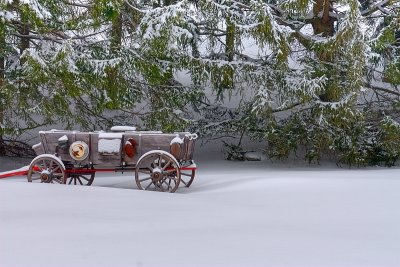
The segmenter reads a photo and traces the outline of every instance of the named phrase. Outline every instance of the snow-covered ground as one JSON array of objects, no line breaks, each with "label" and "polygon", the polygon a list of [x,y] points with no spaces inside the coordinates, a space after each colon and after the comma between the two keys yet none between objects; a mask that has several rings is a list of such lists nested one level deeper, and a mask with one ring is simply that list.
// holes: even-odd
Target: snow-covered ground
[{"label": "snow-covered ground", "polygon": [[136,190],[132,174],[99,175],[91,187],[27,183],[25,178],[0,179],[0,267],[21,266],[70,266],[227,266],[400,266],[400,168],[341,169],[334,166],[326,167],[300,165],[293,167],[265,162],[229,162],[207,156],[198,159],[199,171],[191,189],[182,188],[174,194]]}]

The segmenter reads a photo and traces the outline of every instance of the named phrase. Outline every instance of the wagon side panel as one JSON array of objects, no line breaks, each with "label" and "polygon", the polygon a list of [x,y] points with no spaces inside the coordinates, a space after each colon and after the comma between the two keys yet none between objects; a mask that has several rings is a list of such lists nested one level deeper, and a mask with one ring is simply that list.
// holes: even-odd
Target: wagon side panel
[{"label": "wagon side panel", "polygon": [[43,154],[48,153],[47,143],[46,136],[45,132],[41,131],[40,130],[39,134],[43,150]]},{"label": "wagon side panel", "polygon": [[142,134],[141,137],[141,154],[144,154],[152,150],[163,150],[169,152],[170,150],[170,146],[171,140],[177,135],[175,134]]},{"label": "wagon side panel", "polygon": [[102,144],[109,142],[117,142],[118,138],[103,138],[98,134],[100,133],[91,133],[91,160],[95,165],[112,166],[117,166],[121,165],[121,155],[122,139],[120,138],[118,142],[119,142],[119,148],[118,152],[114,153],[105,153],[101,152],[102,150],[101,144],[104,143]]},{"label": "wagon side panel", "polygon": [[[74,159],[70,156],[69,151],[69,146],[76,141],[80,141],[84,142],[89,145],[90,143],[90,134],[82,132],[66,131],[51,131],[49,132],[44,132],[41,136],[44,149],[46,153],[51,154],[56,154],[60,157],[62,161],[67,161],[74,162]],[[64,147],[59,147],[59,139],[65,135],[68,139],[67,145]],[[77,162],[75,163],[85,164],[89,164],[90,160],[88,156],[85,160]],[[90,147],[89,152],[90,154]]]},{"label": "wagon side panel", "polygon": [[62,149],[58,148],[58,139],[65,135],[68,137],[69,143],[71,143],[72,137],[73,136],[72,132],[65,132],[59,131],[55,132],[44,132],[40,134],[41,136],[43,146],[46,154],[53,154],[57,153],[61,158],[64,161],[70,161],[71,159],[68,152],[68,148],[64,149]]}]

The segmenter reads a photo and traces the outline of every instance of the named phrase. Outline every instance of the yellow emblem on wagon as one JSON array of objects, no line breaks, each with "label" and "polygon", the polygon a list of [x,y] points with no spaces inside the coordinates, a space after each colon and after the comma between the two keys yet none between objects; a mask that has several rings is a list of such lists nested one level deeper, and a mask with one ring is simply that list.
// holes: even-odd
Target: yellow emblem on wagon
[{"label": "yellow emblem on wagon", "polygon": [[89,154],[89,149],[88,145],[84,142],[80,141],[75,141],[77,142],[72,143],[69,149],[70,156],[74,159],[78,161],[82,161],[86,159]]}]

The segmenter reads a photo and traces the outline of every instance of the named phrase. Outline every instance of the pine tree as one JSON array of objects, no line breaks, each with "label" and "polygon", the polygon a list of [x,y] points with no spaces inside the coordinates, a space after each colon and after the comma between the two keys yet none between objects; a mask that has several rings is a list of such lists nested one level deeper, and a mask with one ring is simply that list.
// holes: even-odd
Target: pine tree
[{"label": "pine tree", "polygon": [[[0,45],[3,52],[0,57],[5,70],[0,76],[1,95],[0,120],[3,116],[0,134],[16,134],[27,128],[60,121],[68,127],[84,126],[89,129],[110,125],[118,120],[132,122],[132,116],[145,127],[167,131],[183,130],[189,127],[201,133],[203,137],[240,137],[237,145],[229,146],[239,152],[243,135],[267,141],[266,153],[273,158],[285,158],[301,149],[309,161],[317,161],[324,155],[335,155],[340,162],[351,164],[393,164],[400,155],[400,145],[398,119],[400,73],[399,46],[399,1],[352,0],[348,1],[304,0],[202,0],[164,1],[98,0],[54,2],[50,0],[32,1],[3,1],[1,7]],[[191,80],[181,83],[182,72]],[[106,114],[109,110],[118,115],[112,118]],[[40,115],[41,121],[31,115]]]},{"label": "pine tree", "polygon": [[[309,161],[317,161],[326,153],[337,155],[340,161],[350,164],[370,164],[376,161],[376,150],[380,149],[389,156],[377,161],[391,164],[399,152],[385,150],[382,146],[388,131],[388,118],[368,108],[381,102],[366,98],[372,94],[389,94],[387,103],[395,104],[398,93],[388,88],[396,85],[398,66],[398,50],[394,45],[398,22],[399,1],[368,1],[361,4],[357,1],[306,1],[302,0],[272,1],[228,1],[206,0],[197,2],[181,1],[173,5],[156,10],[147,11],[143,21],[146,30],[142,34],[146,42],[155,44],[150,47],[143,43],[143,48],[151,53],[156,50],[169,57],[165,58],[159,54],[154,57],[163,58],[163,67],[178,70],[183,68],[189,72],[194,87],[211,85],[220,101],[225,97],[242,92],[244,96],[236,109],[224,108],[221,104],[205,103],[202,109],[206,116],[197,121],[200,130],[210,129],[209,134],[221,133],[227,135],[245,132],[268,141],[267,153],[272,157],[284,158],[302,146]],[[382,87],[371,84],[369,80],[377,70],[373,65],[373,59],[378,64],[383,64],[385,73]],[[250,43],[254,44],[256,52],[251,55],[245,48]],[[376,31],[372,34],[365,30],[371,24]],[[212,112],[219,114],[215,117],[209,116]],[[384,23],[379,22],[383,16]],[[225,119],[221,119],[221,111]],[[394,110],[385,109],[390,113]]]}]

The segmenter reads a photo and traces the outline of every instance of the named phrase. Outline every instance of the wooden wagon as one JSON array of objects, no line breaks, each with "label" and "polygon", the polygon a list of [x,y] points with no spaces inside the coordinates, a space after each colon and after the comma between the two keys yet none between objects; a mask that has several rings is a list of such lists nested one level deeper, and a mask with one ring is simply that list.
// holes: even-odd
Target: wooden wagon
[{"label": "wooden wagon", "polygon": [[111,132],[88,132],[57,130],[39,132],[41,142],[33,147],[38,156],[31,161],[27,176],[29,182],[69,184],[90,186],[93,182],[96,172],[110,171],[115,172],[134,172],[136,184],[139,189],[167,192],[175,192],[180,185],[189,187],[195,178],[196,165],[193,160],[193,154],[197,135],[186,132],[182,132],[170,134],[160,132],[138,131],[133,127],[126,127],[118,126],[111,128]]}]

